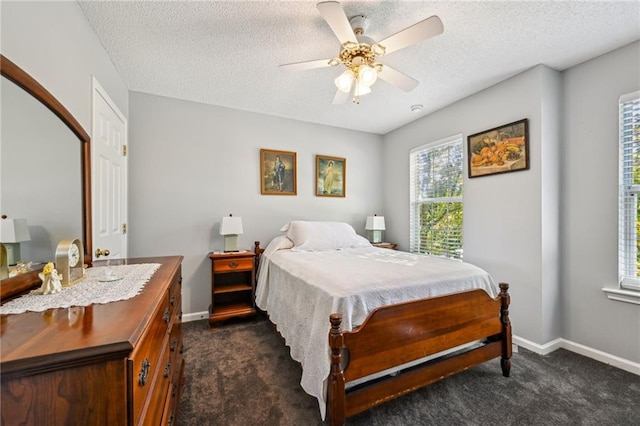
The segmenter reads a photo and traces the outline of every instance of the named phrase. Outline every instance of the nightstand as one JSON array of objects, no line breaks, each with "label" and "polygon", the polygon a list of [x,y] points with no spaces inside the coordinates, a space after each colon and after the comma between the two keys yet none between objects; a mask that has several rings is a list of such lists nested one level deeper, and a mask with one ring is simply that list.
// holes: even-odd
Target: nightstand
[{"label": "nightstand", "polygon": [[248,251],[233,253],[209,253],[212,264],[211,287],[211,300],[209,321],[211,327],[217,322],[234,317],[243,317],[255,315],[255,253]]},{"label": "nightstand", "polygon": [[381,248],[393,249],[393,250],[397,249],[397,244],[393,243],[383,242],[381,243],[372,243],[373,246]]}]

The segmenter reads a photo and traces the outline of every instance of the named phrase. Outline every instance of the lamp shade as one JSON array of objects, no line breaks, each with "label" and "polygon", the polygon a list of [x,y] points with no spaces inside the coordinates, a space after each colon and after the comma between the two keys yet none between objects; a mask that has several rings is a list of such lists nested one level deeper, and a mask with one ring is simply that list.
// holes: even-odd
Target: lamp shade
[{"label": "lamp shade", "polygon": [[242,221],[241,217],[226,216],[222,218],[220,229],[220,235],[234,235],[243,234],[243,228]]},{"label": "lamp shade", "polygon": [[374,84],[377,79],[377,71],[373,67],[366,65],[361,65],[359,69],[359,81],[364,85],[368,87]]},{"label": "lamp shade", "polygon": [[366,220],[365,230],[369,230],[377,231],[381,230],[385,230],[385,223],[384,216],[379,216],[376,215],[372,216],[368,216]]},{"label": "lamp shade", "polygon": [[0,228],[0,242],[7,243],[17,243],[30,240],[30,235],[26,219],[7,219],[9,218],[0,220],[1,227]]},{"label": "lamp shade", "polygon": [[354,79],[353,73],[348,69],[339,76],[334,80],[336,86],[341,92],[350,93]]}]

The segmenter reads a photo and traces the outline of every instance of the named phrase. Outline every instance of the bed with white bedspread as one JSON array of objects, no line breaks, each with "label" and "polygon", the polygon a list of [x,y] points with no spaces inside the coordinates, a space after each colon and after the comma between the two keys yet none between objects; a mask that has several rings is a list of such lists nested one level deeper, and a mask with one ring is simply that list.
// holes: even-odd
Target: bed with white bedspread
[{"label": "bed with white bedspread", "polygon": [[275,237],[261,255],[256,294],[256,305],[267,313],[291,350],[291,357],[302,364],[301,385],[306,392],[318,399],[321,415],[324,420],[327,398],[327,386],[330,370],[329,315],[340,313],[342,330],[349,332],[361,325],[376,308],[412,301],[480,289],[491,299],[498,298],[500,290],[490,275],[479,267],[459,261],[374,247],[346,224],[329,222],[311,222],[296,221],[288,223],[287,236]]}]

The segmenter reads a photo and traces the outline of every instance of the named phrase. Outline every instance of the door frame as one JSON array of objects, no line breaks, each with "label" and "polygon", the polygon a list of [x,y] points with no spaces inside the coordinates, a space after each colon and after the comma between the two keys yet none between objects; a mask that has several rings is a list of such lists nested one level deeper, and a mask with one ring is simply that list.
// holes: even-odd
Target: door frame
[{"label": "door frame", "polygon": [[[115,112],[118,117],[124,124],[123,145],[127,146],[127,155],[122,157],[123,185],[121,204],[123,209],[122,216],[127,227],[127,232],[123,235],[122,258],[128,258],[128,236],[129,232],[128,215],[128,151],[129,147],[128,136],[128,120],[115,103],[106,91],[98,81],[95,76],[92,76],[92,113],[91,122],[92,126],[91,133],[91,149],[92,193],[95,193],[96,187],[98,182],[98,178],[95,174],[96,166],[96,151],[94,146],[96,127],[96,100],[98,96],[102,97],[110,108]],[[95,223],[95,216],[97,197],[92,197],[92,223]],[[92,228],[92,237],[95,249],[96,235],[95,230]]]}]

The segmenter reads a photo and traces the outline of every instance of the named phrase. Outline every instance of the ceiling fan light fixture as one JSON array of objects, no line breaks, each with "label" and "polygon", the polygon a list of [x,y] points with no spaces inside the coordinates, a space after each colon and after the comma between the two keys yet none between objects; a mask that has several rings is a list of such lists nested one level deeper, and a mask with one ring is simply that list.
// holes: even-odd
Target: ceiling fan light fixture
[{"label": "ceiling fan light fixture", "polygon": [[354,75],[351,70],[347,69],[339,76],[334,80],[336,87],[340,90],[346,93],[350,92],[353,85]]},{"label": "ceiling fan light fixture", "polygon": [[333,67],[338,65],[342,62],[337,58],[332,58],[328,61],[328,65],[332,66]]},{"label": "ceiling fan light fixture", "polygon": [[360,81],[357,85],[358,95],[362,96],[368,94],[372,91],[370,87],[365,85],[361,82]]},{"label": "ceiling fan light fixture", "polygon": [[358,70],[359,82],[368,87],[372,86],[376,82],[377,78],[377,73],[376,69],[368,65],[361,65]]},{"label": "ceiling fan light fixture", "polygon": [[346,41],[348,42],[343,43],[343,48],[347,50],[354,50],[358,48],[359,47],[359,43],[351,41]]},{"label": "ceiling fan light fixture", "polygon": [[386,49],[384,46],[377,43],[372,45],[371,46],[371,52],[377,56],[382,56],[386,53]]}]

